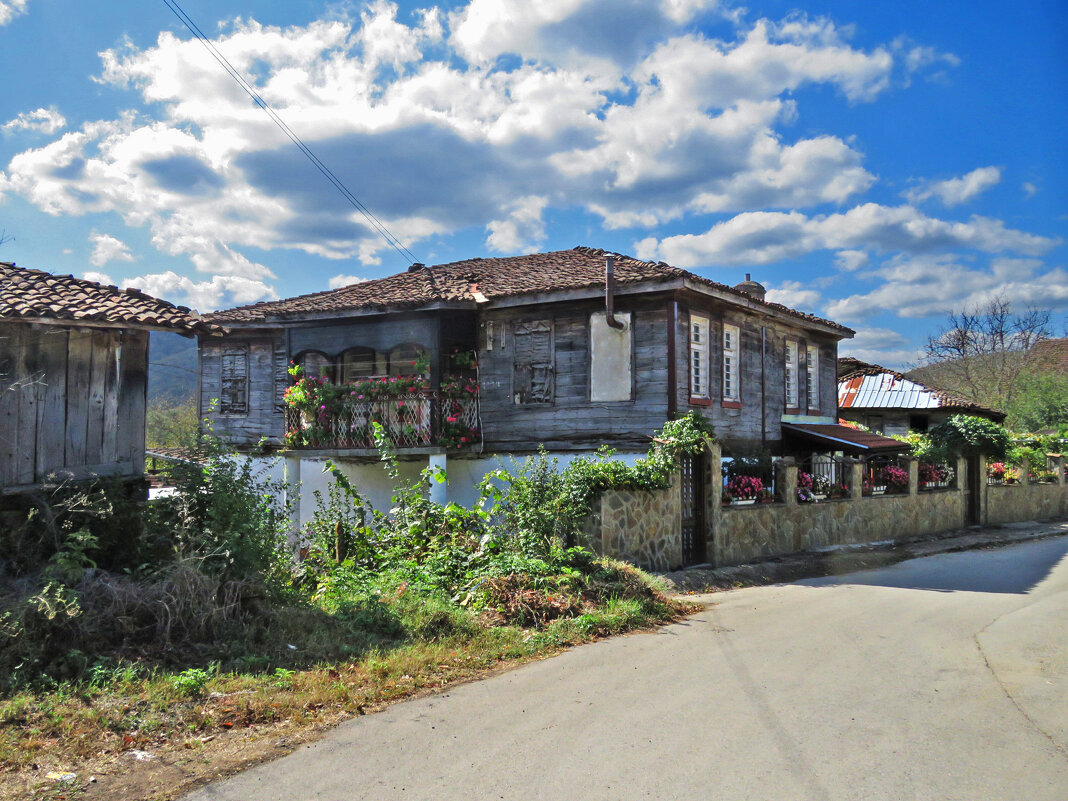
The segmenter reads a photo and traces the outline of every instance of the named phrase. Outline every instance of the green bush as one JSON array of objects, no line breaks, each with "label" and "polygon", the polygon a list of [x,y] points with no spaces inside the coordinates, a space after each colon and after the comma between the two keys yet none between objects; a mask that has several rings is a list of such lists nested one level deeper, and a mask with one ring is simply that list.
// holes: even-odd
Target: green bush
[{"label": "green bush", "polygon": [[992,460],[1000,460],[1006,457],[1010,444],[1010,433],[1003,426],[981,417],[962,415],[955,415],[945,422],[933,427],[929,433],[932,444],[950,454],[967,456],[982,455]]}]

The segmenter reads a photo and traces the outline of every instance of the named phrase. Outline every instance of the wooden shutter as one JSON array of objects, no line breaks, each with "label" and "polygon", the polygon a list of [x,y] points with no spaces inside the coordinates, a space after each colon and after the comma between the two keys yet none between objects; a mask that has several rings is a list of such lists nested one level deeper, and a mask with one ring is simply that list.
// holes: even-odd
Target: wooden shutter
[{"label": "wooden shutter", "polygon": [[553,357],[552,324],[548,321],[535,321],[516,324],[513,340],[514,344],[514,357],[513,390],[515,402],[519,404],[553,403],[555,389]]},{"label": "wooden shutter", "polygon": [[221,361],[221,377],[220,414],[248,414],[248,350],[247,346],[236,347],[232,346],[223,350]]}]

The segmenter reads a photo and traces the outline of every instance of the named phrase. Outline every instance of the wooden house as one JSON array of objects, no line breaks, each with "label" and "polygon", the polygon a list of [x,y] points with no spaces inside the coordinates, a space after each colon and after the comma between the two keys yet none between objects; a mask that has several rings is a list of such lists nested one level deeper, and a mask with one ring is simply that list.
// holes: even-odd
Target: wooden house
[{"label": "wooden house", "polygon": [[[767,301],[761,284],[748,280],[732,288],[671,266],[580,246],[570,250],[503,258],[479,258],[435,266],[413,265],[406,272],[325,292],[220,311],[206,316],[229,329],[225,338],[200,338],[201,412],[214,416],[214,430],[240,447],[252,447],[265,438],[310,458],[356,463],[376,458],[366,432],[369,421],[382,422],[404,456],[441,463],[443,455],[475,461],[487,454],[528,453],[542,446],[563,457],[608,445],[624,455],[645,452],[652,432],[674,415],[693,409],[710,419],[721,441],[756,444],[780,454],[798,446],[808,453],[837,419],[836,367],[838,342],[854,333],[844,326]],[[355,388],[340,404],[296,412],[284,402],[291,362],[303,366],[306,375]],[[407,393],[384,399],[369,393],[375,381],[394,377]],[[474,465],[449,466],[450,482],[457,471],[480,472]]]},{"label": "wooden house", "polygon": [[1002,412],[976,404],[954,393],[931,387],[890,369],[853,358],[841,358],[838,363],[838,393],[839,415],[841,419],[862,424],[873,431],[889,436],[906,434],[911,431],[922,432],[956,414],[976,415],[1001,423],[1006,415]]},{"label": "wooden house", "polygon": [[149,296],[141,292],[15,266],[0,262],[0,499],[60,482],[102,476],[142,480],[144,472],[144,438],[149,330],[174,331],[187,336],[220,334],[222,329],[189,310]]}]

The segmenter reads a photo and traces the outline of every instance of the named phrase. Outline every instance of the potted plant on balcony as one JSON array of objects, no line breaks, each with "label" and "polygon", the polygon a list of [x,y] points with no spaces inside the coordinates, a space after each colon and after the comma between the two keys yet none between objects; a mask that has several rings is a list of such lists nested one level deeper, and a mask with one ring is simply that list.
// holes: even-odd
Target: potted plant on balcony
[{"label": "potted plant on balcony", "polygon": [[992,462],[987,467],[987,476],[997,482],[1001,482],[1004,481],[1006,473],[1006,465],[1002,462]]}]

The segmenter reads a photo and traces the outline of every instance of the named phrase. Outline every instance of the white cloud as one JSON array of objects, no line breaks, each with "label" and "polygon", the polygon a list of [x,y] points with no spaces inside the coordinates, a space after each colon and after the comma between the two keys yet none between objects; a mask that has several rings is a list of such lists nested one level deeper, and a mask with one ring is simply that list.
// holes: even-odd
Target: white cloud
[{"label": "white cloud", "polygon": [[878,364],[893,369],[907,369],[918,362],[923,353],[921,349],[901,334],[890,329],[874,327],[861,327],[856,330],[855,338],[841,341],[839,348],[840,357],[853,357],[866,362]]},{"label": "white cloud", "polygon": [[12,133],[23,130],[30,130],[52,135],[66,126],[66,119],[53,107],[45,108],[41,107],[34,110],[21,113],[0,127],[4,133]]},{"label": "white cloud", "polygon": [[794,281],[786,281],[777,287],[769,287],[765,298],[770,302],[779,303],[794,309],[811,312],[817,308],[822,297],[819,292],[811,288],[811,284]]},{"label": "white cloud", "polygon": [[546,197],[531,196],[521,199],[513,204],[508,219],[491,221],[487,226],[489,233],[486,239],[486,245],[497,252],[516,252],[535,248],[544,238],[545,232],[541,214],[548,202]]},{"label": "white cloud", "polygon": [[123,287],[136,287],[153,296],[205,312],[224,306],[239,305],[265,300],[277,299],[277,295],[272,288],[262,282],[241,277],[229,276],[214,276],[208,281],[196,281],[171,271],[149,274],[123,281]]},{"label": "white cloud", "polygon": [[824,311],[830,318],[846,322],[863,320],[871,316],[890,313],[903,318],[918,318],[936,315],[940,316],[962,308],[979,306],[996,295],[1021,307],[1068,308],[1068,272],[1061,268],[1048,269],[1039,259],[999,257],[991,259],[987,265],[965,264],[950,256],[920,256],[916,257],[895,257],[866,276],[880,282],[878,287],[869,292],[851,295],[828,303]]},{"label": "white cloud", "polygon": [[1030,182],[1024,182],[1022,185],[1023,192],[1024,190],[1025,197],[1029,199],[1037,194],[1039,190],[1038,186],[1034,183]]},{"label": "white cloud", "polygon": [[82,278],[99,283],[103,285],[115,285],[115,283],[110,276],[104,273],[95,271],[87,271],[82,274]]},{"label": "white cloud", "polygon": [[26,12],[27,0],[0,0],[0,25],[4,25],[11,21],[14,17]]},{"label": "white cloud", "polygon": [[998,184],[1001,179],[1001,168],[993,166],[976,169],[962,176],[946,180],[926,183],[905,193],[905,197],[915,204],[933,197],[938,198],[946,207],[952,207],[966,202]]},{"label": "white cloud", "polygon": [[835,262],[838,269],[849,272],[855,271],[869,263],[869,254],[862,250],[842,250],[835,254]]},{"label": "white cloud", "polygon": [[336,289],[366,281],[368,279],[351,275],[340,274],[330,278],[328,283],[329,289]]},{"label": "white cloud", "polygon": [[90,263],[95,267],[101,267],[112,261],[118,261],[133,262],[134,258],[126,244],[117,238],[110,235],[94,232],[89,235],[89,242],[93,244],[93,249],[89,259]]},{"label": "white cloud", "polygon": [[890,207],[868,202],[841,213],[809,217],[799,212],[747,212],[715,225],[703,234],[671,236],[654,243],[644,240],[642,246],[647,258],[657,257],[677,266],[763,264],[792,259],[817,250],[876,250],[888,253],[899,252],[918,254],[959,248],[991,253],[1012,252],[1037,256],[1060,244],[1059,240],[1008,228],[999,220],[973,215],[966,223],[931,218],[911,206]]},{"label": "white cloud", "polygon": [[[865,205],[821,216],[813,208],[850,204],[877,180],[848,136],[789,134],[807,86],[828,88],[850,103],[870,102],[891,87],[894,71],[949,61],[901,43],[856,47],[847,28],[806,15],[752,21],[712,0],[474,0],[447,13],[434,7],[399,20],[395,4],[374,0],[354,19],[321,20],[282,29],[242,19],[221,27],[213,40],[240,72],[390,230],[415,250],[428,237],[484,229],[486,246],[502,253],[539,245],[545,238],[545,220],[555,209],[580,210],[600,217],[605,228],[643,228],[700,214],[737,214],[696,237],[642,238],[639,252],[683,265],[765,263],[824,248],[840,252],[839,263],[862,266],[856,254],[961,247],[998,252],[1040,253],[1052,240],[1006,229],[1001,221],[975,217],[963,224],[930,218],[913,209]],[[0,191],[13,192],[52,215],[116,214],[127,226],[147,228],[153,246],[169,256],[185,256],[203,276],[179,289],[211,303],[222,297],[269,292],[272,272],[243,253],[297,250],[327,258],[380,264],[388,248],[196,42],[165,32],[147,49],[128,43],[102,53],[101,83],[137,94],[130,111],[64,133],[45,145],[18,153],[0,175]],[[723,39],[705,38],[690,23],[708,13],[723,16]]]}]

